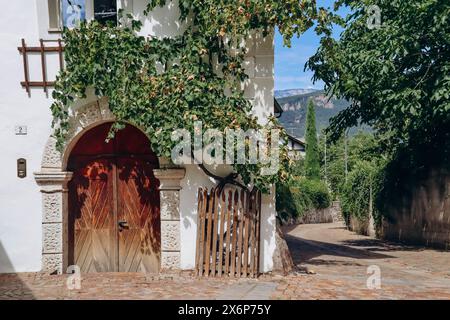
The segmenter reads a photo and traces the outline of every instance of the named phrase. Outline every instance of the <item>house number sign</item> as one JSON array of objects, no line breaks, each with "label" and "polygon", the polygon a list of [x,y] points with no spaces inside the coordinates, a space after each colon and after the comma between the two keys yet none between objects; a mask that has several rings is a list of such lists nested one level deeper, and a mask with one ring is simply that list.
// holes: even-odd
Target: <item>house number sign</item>
[{"label": "house number sign", "polygon": [[19,126],[15,126],[15,134],[18,135],[27,135],[27,126],[23,125],[17,125]]}]

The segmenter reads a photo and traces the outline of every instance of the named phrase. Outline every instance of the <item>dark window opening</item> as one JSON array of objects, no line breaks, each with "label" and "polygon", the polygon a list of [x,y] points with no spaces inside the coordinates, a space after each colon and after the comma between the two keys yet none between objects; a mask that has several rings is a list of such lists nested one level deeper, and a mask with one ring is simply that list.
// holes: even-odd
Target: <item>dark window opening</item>
[{"label": "dark window opening", "polygon": [[117,22],[117,0],[94,0],[94,19],[102,24],[105,24],[109,22],[111,22],[114,24],[118,23]]}]

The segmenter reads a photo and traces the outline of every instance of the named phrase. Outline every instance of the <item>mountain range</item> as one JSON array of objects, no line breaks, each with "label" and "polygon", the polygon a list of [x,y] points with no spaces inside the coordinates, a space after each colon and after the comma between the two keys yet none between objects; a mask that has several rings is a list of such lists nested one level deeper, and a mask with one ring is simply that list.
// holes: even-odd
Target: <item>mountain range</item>
[{"label": "mountain range", "polygon": [[304,89],[299,88],[295,89],[279,90],[275,90],[275,97],[278,98],[290,97],[293,96],[306,94],[317,91],[318,90],[312,89]]},{"label": "mountain range", "polygon": [[319,132],[328,127],[330,119],[346,108],[351,104],[347,101],[333,98],[329,99],[322,90],[304,89],[292,89],[290,90],[275,91],[275,97],[284,111],[280,119],[280,121],[286,129],[288,133],[298,138],[304,137],[305,133],[305,126],[307,110],[307,104],[310,98],[313,101],[316,107],[316,124],[318,132]]}]

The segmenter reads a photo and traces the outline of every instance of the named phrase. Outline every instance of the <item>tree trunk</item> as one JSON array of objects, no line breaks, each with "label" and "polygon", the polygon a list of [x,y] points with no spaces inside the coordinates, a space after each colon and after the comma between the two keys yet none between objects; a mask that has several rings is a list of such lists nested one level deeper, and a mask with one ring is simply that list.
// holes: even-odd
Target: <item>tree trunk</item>
[{"label": "tree trunk", "polygon": [[274,260],[273,272],[281,274],[286,275],[292,271],[294,267],[294,265],[291,254],[283,234],[279,226],[277,226],[276,235],[276,249],[274,253],[273,262]]}]

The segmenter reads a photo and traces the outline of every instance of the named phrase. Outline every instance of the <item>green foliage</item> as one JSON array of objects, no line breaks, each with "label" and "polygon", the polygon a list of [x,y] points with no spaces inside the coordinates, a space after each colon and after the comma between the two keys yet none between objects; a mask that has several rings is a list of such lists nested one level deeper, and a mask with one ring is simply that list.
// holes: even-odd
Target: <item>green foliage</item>
[{"label": "green foliage", "polygon": [[[345,141],[343,136],[338,141],[327,145],[327,162],[325,170],[325,136],[322,134],[320,141],[320,148],[322,163],[322,177],[328,182],[334,196],[338,198],[342,194],[346,180],[345,173]],[[360,131],[352,137],[347,137],[347,162],[348,172],[351,173],[360,161],[380,163],[385,163],[387,159],[386,153],[379,141],[379,139],[372,134]]]},{"label": "green foliage", "polygon": [[331,204],[331,197],[326,184],[319,180],[311,180],[304,178],[296,178],[288,184],[281,184],[277,185],[277,200],[276,205],[277,211],[283,218],[287,217],[301,217],[303,214],[312,209],[321,209],[328,208]]},{"label": "green foliage", "polygon": [[301,194],[310,200],[313,208],[319,209],[323,209],[328,208],[331,204],[331,197],[329,192],[328,187],[323,181],[317,180],[304,179],[300,179],[297,185],[299,190]]},{"label": "green foliage", "polygon": [[301,158],[296,161],[292,162],[289,168],[289,174],[292,179],[296,179],[295,178],[304,176],[305,172],[305,162],[303,157],[299,157]]},{"label": "green foliage", "polygon": [[361,160],[356,162],[345,183],[341,195],[341,206],[344,217],[353,216],[361,220],[367,219],[370,211],[369,207],[370,205],[374,206],[374,199],[377,193],[378,187],[376,177],[378,176],[379,168],[374,162]]},{"label": "green foliage", "polygon": [[308,103],[308,108],[306,124],[306,150],[305,167],[306,177],[312,179],[320,179],[320,164],[318,142],[316,125],[315,112],[315,107],[311,99]]},{"label": "green foliage", "polygon": [[326,146],[327,151],[326,154],[326,164],[325,161],[325,144],[326,143],[325,135],[321,135],[320,143],[319,147],[320,151],[320,156],[322,167],[321,173],[322,177],[328,184],[332,193],[334,198],[338,198],[342,191],[345,180],[345,160],[344,139],[342,138],[337,142]]},{"label": "green foliage", "polygon": [[[52,107],[54,134],[58,141],[58,146],[61,150],[71,129],[69,123],[71,108],[76,100],[85,98],[88,89],[93,89],[98,97],[107,97],[110,108],[116,119],[110,138],[128,122],[143,129],[151,140],[152,147],[158,156],[169,157],[174,144],[170,139],[173,129],[184,128],[192,131],[194,120],[201,120],[205,124],[204,129],[213,128],[223,131],[227,128],[236,129],[262,129],[256,118],[250,114],[251,104],[244,97],[241,84],[247,77],[243,63],[246,50],[246,41],[257,34],[268,35],[277,27],[283,35],[286,46],[290,44],[291,37],[300,35],[316,23],[316,33],[330,34],[329,27],[337,17],[316,6],[315,0],[288,0],[284,1],[266,0],[261,1],[221,0],[184,0],[178,2],[181,14],[179,21],[186,25],[181,35],[168,38],[150,38],[138,35],[143,22],[129,13],[120,12],[119,26],[103,25],[96,22],[82,23],[78,29],[64,30],[66,68],[57,78]],[[280,174],[270,176],[260,176],[261,165],[235,165],[235,170],[246,184],[252,182],[263,191],[268,191],[271,184],[287,177],[287,150],[282,148]],[[158,6],[163,6],[169,2],[165,0],[149,0],[144,15],[148,14]],[[272,120],[265,128],[270,129],[279,125]]]},{"label": "green foliage", "polygon": [[[439,0],[375,0],[344,0],[339,2],[349,5],[353,13],[347,18],[344,31],[338,41],[326,36],[321,41],[321,46],[316,54],[309,60],[308,65],[315,73],[315,78],[325,81],[327,92],[334,96],[352,101],[352,106],[338,115],[332,120],[330,130],[333,139],[337,140],[343,131],[361,122],[372,126],[384,135],[387,147],[392,152],[399,148],[413,148],[415,153],[419,152],[419,144],[426,147],[426,151],[438,148],[441,143],[449,139],[450,117],[450,24],[450,2]],[[381,10],[382,26],[371,30],[367,26],[368,13],[366,9],[370,5],[378,5]]]},{"label": "green foliage", "polygon": [[[351,106],[332,119],[328,132],[330,140],[338,141],[344,131],[361,123],[369,125],[376,130],[376,141],[362,139],[349,142],[349,174],[347,183],[342,184],[342,170],[328,170],[333,177],[328,179],[333,190],[339,192],[345,213],[363,217],[367,213],[369,183],[376,203],[376,213],[385,213],[387,207],[399,205],[396,200],[398,194],[403,194],[411,182],[411,177],[424,175],[435,166],[448,165],[450,158],[450,36],[450,2],[438,0],[375,0],[344,0],[339,2],[350,6],[352,12],[347,18],[339,41],[325,36],[318,51],[308,62],[308,67],[315,72],[315,78],[325,81],[327,94],[353,102]],[[377,5],[381,10],[382,26],[370,30],[366,24],[369,17],[367,9],[371,5]],[[330,165],[342,168],[341,154],[342,148],[333,151],[339,156]]]},{"label": "green foliage", "polygon": [[311,201],[306,197],[301,196],[299,188],[290,186],[289,184],[285,184],[279,183],[276,188],[277,192],[276,199],[276,209],[278,214],[282,219],[287,220],[287,218],[293,218],[301,216],[312,207]]}]

